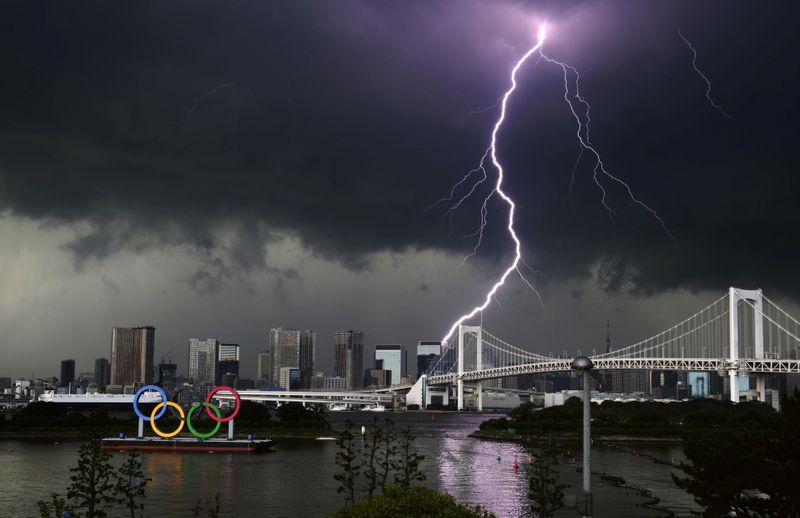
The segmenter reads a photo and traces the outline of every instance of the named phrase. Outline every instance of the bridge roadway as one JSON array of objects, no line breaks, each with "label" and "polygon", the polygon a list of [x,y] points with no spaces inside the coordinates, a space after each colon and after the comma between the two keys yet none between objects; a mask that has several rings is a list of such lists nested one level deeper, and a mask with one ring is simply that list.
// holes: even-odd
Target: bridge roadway
[{"label": "bridge roadway", "polygon": [[[328,404],[335,403],[359,405],[373,405],[377,404],[386,405],[392,404],[393,393],[364,392],[348,391],[335,392],[313,391],[274,391],[252,390],[238,390],[241,400],[260,401],[271,401],[281,403],[291,402],[310,403],[321,403]],[[224,391],[216,393],[213,398],[232,403],[234,396]]]},{"label": "bridge roadway", "polygon": [[[734,361],[724,358],[716,359],[696,358],[598,358],[593,360],[595,370],[637,369],[654,370],[698,371],[715,371],[726,373],[731,370],[736,370],[742,377],[754,373],[800,373],[800,360],[762,359],[739,359]],[[555,358],[551,361],[546,361],[473,371],[464,371],[461,375],[461,381],[478,381],[524,374],[546,373],[570,371],[573,358]],[[458,373],[431,375],[427,377],[427,385],[439,385],[455,383],[458,379]]]}]

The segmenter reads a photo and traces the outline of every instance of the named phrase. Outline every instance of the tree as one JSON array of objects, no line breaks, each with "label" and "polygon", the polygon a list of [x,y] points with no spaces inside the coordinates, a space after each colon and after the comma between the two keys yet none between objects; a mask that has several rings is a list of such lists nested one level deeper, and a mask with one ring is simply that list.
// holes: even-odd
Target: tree
[{"label": "tree", "polygon": [[337,442],[338,450],[336,456],[336,464],[340,467],[342,471],[334,476],[335,480],[341,484],[337,488],[338,493],[345,492],[345,505],[355,503],[355,493],[356,481],[360,472],[360,467],[357,461],[358,453],[355,446],[355,436],[352,431],[352,422],[347,419],[345,430],[341,432]]},{"label": "tree", "polygon": [[109,461],[112,455],[101,449],[101,439],[96,437],[80,446],[78,465],[70,470],[72,474],[70,478],[71,484],[67,491],[67,499],[71,501],[75,510],[84,509],[87,518],[106,518],[106,513],[103,508],[114,501],[113,468]]},{"label": "tree", "polygon": [[242,400],[239,412],[236,418],[237,425],[252,428],[267,427],[270,422],[270,415],[269,410],[263,403],[247,400]]},{"label": "tree", "polygon": [[277,416],[283,424],[296,425],[301,424],[327,428],[330,427],[325,418],[325,413],[323,405],[312,405],[304,406],[300,403],[296,402],[290,402],[279,406],[276,411]]},{"label": "tree", "polygon": [[406,489],[393,485],[389,485],[385,494],[347,506],[334,514],[332,518],[381,518],[385,517],[400,518],[494,518],[494,515],[479,506],[473,507],[457,503],[452,496],[421,486]]},{"label": "tree", "polygon": [[378,456],[378,483],[381,489],[382,493],[386,493],[387,484],[389,475],[392,469],[392,465],[398,453],[397,447],[395,443],[396,439],[396,434],[394,428],[394,422],[387,417],[384,422],[384,428],[381,438]]},{"label": "tree", "polygon": [[540,450],[528,467],[529,488],[528,497],[531,501],[531,512],[541,518],[552,517],[555,512],[563,507],[564,491],[569,485],[560,483],[557,469],[558,461],[558,452],[551,435],[545,440],[540,440]]},{"label": "tree", "polygon": [[402,488],[408,489],[414,482],[426,480],[426,475],[419,470],[419,466],[424,456],[416,453],[413,449],[413,443],[415,438],[408,427],[401,434],[400,444],[398,450],[398,459],[393,467],[399,472],[394,475],[394,481],[399,484]]},{"label": "tree", "polygon": [[[216,493],[213,503],[206,499],[205,502],[206,518],[218,518],[220,511],[220,494]],[[194,507],[191,509],[194,518],[200,518],[200,513],[202,512],[203,508],[201,500],[198,500]]]},{"label": "tree", "polygon": [[131,518],[136,518],[136,510],[144,510],[144,503],[137,503],[137,500],[145,497],[145,487],[147,482],[142,469],[142,465],[139,454],[132,450],[127,456],[124,462],[117,471],[115,478],[115,491],[118,496],[118,502],[125,505],[129,512]]},{"label": "tree", "polygon": [[361,467],[365,476],[366,482],[364,488],[370,499],[379,484],[379,476],[378,467],[376,463],[379,447],[383,440],[383,430],[379,427],[377,418],[373,418],[373,421],[366,428],[366,432],[364,435],[364,443],[362,453]]},{"label": "tree", "polygon": [[42,500],[38,500],[37,504],[41,518],[63,518],[65,512],[69,511],[66,500],[57,493],[51,493],[51,502],[46,502]]},{"label": "tree", "polygon": [[780,414],[776,414],[769,406],[758,402],[749,402],[732,405],[727,413],[720,416],[719,420],[706,419],[706,428],[693,430],[685,435],[684,450],[689,463],[682,463],[680,467],[687,477],[672,476],[675,483],[692,494],[697,502],[705,507],[705,516],[728,516],[734,513],[738,516],[800,516],[800,494],[797,490],[797,481],[800,476],[800,392],[796,392],[793,396],[784,400]]}]

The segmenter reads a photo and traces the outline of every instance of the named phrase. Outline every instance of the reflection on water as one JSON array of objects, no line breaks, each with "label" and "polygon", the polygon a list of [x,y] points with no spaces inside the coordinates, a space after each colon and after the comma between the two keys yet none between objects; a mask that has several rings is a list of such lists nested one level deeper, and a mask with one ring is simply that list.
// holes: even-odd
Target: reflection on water
[{"label": "reflection on water", "polygon": [[520,445],[460,439],[447,436],[442,442],[440,454],[438,458],[438,488],[451,494],[459,501],[472,504],[480,504],[499,516],[522,516],[522,506],[527,495],[527,482],[524,475],[524,464],[514,471],[513,465],[515,457],[519,459],[526,456]]},{"label": "reflection on water", "polygon": [[[150,452],[143,455],[144,469],[149,480],[145,504],[148,516],[170,518],[191,515],[190,509],[200,500],[212,501],[218,492],[222,503],[221,516],[315,517],[328,515],[344,504],[334,479],[336,446],[333,441],[279,440],[274,451],[264,455]],[[425,457],[420,469],[427,475],[426,485],[449,492],[460,502],[483,505],[501,518],[522,516],[528,504],[525,471],[529,458],[521,445],[476,440],[467,437],[488,415],[446,413],[436,414],[407,412],[390,414],[399,429],[410,427],[417,438],[415,446]],[[40,443],[2,442],[0,450],[0,516],[37,516],[36,500],[48,498],[52,490],[63,493],[69,482],[69,470],[76,462],[79,443],[47,444]],[[632,486],[648,489],[661,500],[661,505],[686,516],[695,507],[690,496],[673,485],[669,475],[672,469],[668,462],[683,460],[680,447],[671,445],[649,445],[640,447],[598,446],[593,452],[593,470],[624,478]],[[666,513],[640,507],[649,500],[629,488],[613,487],[593,476],[596,516],[662,516]],[[335,429],[343,428],[345,419],[352,419],[357,430],[373,418],[367,413],[337,413],[329,416]],[[565,463],[560,466],[561,479],[572,486],[567,492],[573,494],[581,486],[580,475],[573,466]],[[560,516],[575,516],[575,510],[561,512]],[[114,454],[114,462],[121,462],[124,455]],[[518,472],[513,469],[515,456],[520,464]]]}]

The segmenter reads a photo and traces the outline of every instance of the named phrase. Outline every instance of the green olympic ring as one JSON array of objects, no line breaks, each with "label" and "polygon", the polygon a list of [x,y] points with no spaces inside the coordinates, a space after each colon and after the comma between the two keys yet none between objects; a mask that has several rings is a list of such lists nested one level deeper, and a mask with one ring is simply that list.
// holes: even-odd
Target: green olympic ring
[{"label": "green olympic ring", "polygon": [[192,415],[195,411],[204,406],[212,410],[216,415],[218,419],[222,417],[219,408],[212,403],[204,402],[195,402],[190,408],[187,413],[185,420],[186,425],[190,432],[197,438],[204,439],[212,437],[220,430],[221,422],[217,421],[214,428],[209,432],[205,434],[200,433],[192,426],[191,419]]}]

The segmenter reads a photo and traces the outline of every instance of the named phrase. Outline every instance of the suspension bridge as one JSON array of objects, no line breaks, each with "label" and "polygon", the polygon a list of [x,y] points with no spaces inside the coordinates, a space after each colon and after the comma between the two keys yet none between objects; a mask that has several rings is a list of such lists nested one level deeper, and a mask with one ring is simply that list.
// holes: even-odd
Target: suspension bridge
[{"label": "suspension bridge", "polygon": [[[712,371],[728,378],[731,401],[740,402],[739,377],[755,377],[759,399],[765,401],[765,376],[774,373],[800,373],[800,323],[763,294],[761,290],[749,290],[730,287],[726,294],[693,315],[654,336],[631,345],[591,356],[595,370],[619,370]],[[455,338],[443,346],[442,355],[418,382],[427,387],[453,385],[457,387],[458,408],[463,409],[464,382],[475,384],[480,409],[482,381],[525,374],[570,371],[573,357],[557,357],[532,353],[503,341],[480,326],[461,325]]]}]

